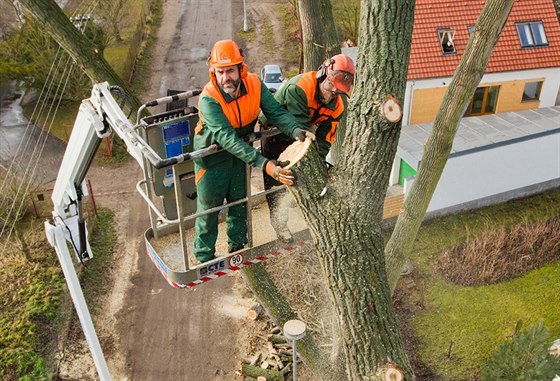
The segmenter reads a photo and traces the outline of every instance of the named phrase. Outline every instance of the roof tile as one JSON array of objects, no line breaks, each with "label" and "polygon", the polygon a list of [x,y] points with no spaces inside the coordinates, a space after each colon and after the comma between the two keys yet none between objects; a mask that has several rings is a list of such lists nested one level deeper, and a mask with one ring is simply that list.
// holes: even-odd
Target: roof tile
[{"label": "roof tile", "polygon": [[[469,36],[467,27],[475,25],[477,19],[484,5],[485,0],[416,0],[415,16],[408,72],[408,79],[420,79],[452,76],[459,62],[468,42]],[[486,70],[487,73],[496,72],[522,70],[560,66],[560,24],[552,0],[516,0],[507,22],[496,45]],[[531,48],[521,48],[515,25],[515,22],[542,21],[548,42],[548,46]],[[438,37],[437,30],[443,28],[455,30],[454,42],[457,54],[451,55],[443,55]]]}]

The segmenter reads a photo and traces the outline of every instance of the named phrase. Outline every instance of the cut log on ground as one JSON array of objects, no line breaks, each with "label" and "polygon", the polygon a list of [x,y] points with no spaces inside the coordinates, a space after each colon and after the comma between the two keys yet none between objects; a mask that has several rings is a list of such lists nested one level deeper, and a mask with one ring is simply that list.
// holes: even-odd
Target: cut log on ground
[{"label": "cut log on ground", "polygon": [[263,309],[261,305],[257,303],[256,302],[247,312],[247,317],[253,321],[258,319],[261,315],[263,311]]},{"label": "cut log on ground", "polygon": [[270,342],[273,344],[283,344],[287,343],[287,339],[282,335],[269,335],[268,340]]},{"label": "cut log on ground", "polygon": [[260,359],[263,353],[259,352],[254,355],[255,356],[249,357],[244,357],[242,360],[243,363],[251,365],[255,365]]},{"label": "cut log on ground", "polygon": [[269,370],[258,367],[245,364],[242,364],[242,371],[244,375],[255,378],[261,377],[265,377],[267,381],[284,381],[284,374],[278,371]]}]

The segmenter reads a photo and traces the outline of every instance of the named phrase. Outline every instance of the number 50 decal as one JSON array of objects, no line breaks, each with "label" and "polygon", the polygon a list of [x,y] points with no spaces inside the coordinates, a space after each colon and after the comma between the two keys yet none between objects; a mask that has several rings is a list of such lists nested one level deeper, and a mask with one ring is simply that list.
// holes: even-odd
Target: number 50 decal
[{"label": "number 50 decal", "polygon": [[240,266],[243,262],[243,255],[239,254],[235,254],[237,255],[234,255],[230,258],[229,263],[230,267],[233,266]]}]

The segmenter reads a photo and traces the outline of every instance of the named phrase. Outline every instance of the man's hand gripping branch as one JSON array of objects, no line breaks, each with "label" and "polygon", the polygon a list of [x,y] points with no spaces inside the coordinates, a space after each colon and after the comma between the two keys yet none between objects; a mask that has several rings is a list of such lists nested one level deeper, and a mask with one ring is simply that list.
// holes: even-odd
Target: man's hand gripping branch
[{"label": "man's hand gripping branch", "polygon": [[266,164],[265,169],[266,173],[273,178],[283,184],[290,186],[294,184],[295,178],[291,170],[282,168],[289,164],[289,161],[279,162],[275,160],[269,160]]},{"label": "man's hand gripping branch", "polygon": [[307,139],[306,138],[312,139],[310,140],[315,141],[315,134],[314,134],[311,132],[301,128],[297,128],[294,133],[294,138],[301,142],[303,142]]}]

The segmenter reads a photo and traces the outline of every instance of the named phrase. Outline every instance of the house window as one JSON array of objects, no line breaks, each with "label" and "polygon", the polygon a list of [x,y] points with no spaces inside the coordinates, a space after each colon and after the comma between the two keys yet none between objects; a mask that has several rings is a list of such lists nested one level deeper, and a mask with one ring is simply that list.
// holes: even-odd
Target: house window
[{"label": "house window", "polygon": [[539,82],[529,82],[525,84],[524,90],[522,98],[522,101],[535,101],[539,100],[543,82],[541,81],[537,81]]},{"label": "house window", "polygon": [[466,111],[465,116],[471,116],[487,114],[491,114],[495,113],[497,101],[499,90],[499,86],[488,86],[486,87],[479,87],[476,89],[472,99]]},{"label": "house window", "polygon": [[542,21],[535,22],[516,23],[516,27],[520,41],[522,47],[531,47],[544,46],[548,45],[548,43],[544,29]]},{"label": "house window", "polygon": [[442,49],[444,55],[455,54],[456,52],[454,44],[454,36],[455,32],[453,30],[449,29],[441,29],[439,30],[438,31],[438,38],[439,38]]}]

